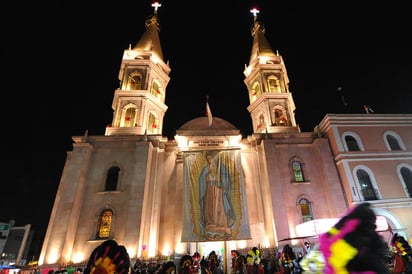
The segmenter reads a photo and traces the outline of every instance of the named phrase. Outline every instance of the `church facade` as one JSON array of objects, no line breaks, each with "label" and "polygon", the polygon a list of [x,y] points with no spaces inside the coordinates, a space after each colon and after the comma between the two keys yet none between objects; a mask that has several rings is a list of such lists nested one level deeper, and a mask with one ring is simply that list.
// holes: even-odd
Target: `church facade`
[{"label": "church facade", "polygon": [[200,252],[206,256],[210,250],[220,251],[223,257],[229,256],[230,250],[255,247],[273,248],[301,237],[315,236],[321,231],[308,231],[302,224],[313,224],[317,220],[332,220],[344,215],[351,206],[366,201],[370,202],[378,215],[384,216],[390,228],[399,232],[409,239],[412,213],[412,115],[365,115],[327,114],[313,132],[301,132],[294,115],[295,106],[285,65],[280,54],[273,51],[265,36],[265,29],[254,13],[250,61],[243,72],[250,102],[248,109],[253,127],[253,134],[244,138],[233,124],[211,114],[190,120],[177,130],[174,141],[162,136],[163,121],[167,108],[165,101],[171,68],[164,62],[159,36],[157,6],[155,12],[146,22],[146,30],[134,47],[124,50],[119,76],[120,86],[114,92],[112,105],[113,119],[102,136],[73,136],[73,150],[69,151],[50,218],[39,261],[40,265],[68,264],[85,262],[95,247],[107,239],[113,239],[126,247],[130,257],[148,259]]}]

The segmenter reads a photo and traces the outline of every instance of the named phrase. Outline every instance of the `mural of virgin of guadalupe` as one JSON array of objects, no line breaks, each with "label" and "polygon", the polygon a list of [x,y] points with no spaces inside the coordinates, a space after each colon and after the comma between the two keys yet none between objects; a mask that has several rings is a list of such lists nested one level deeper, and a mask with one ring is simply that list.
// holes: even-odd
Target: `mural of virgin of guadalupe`
[{"label": "mural of virgin of guadalupe", "polygon": [[231,192],[232,183],[228,169],[219,157],[218,153],[214,152],[206,152],[206,160],[207,164],[202,170],[199,176],[199,190],[200,214],[201,236],[208,240],[213,240],[230,239],[232,234],[232,227],[236,220],[235,212],[232,205]]}]

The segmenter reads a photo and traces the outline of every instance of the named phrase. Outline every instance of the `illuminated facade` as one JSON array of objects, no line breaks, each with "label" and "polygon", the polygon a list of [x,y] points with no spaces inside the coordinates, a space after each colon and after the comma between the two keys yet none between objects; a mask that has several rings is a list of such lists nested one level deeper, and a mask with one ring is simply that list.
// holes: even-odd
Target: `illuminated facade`
[{"label": "illuminated facade", "polygon": [[[403,192],[401,181],[411,190],[412,116],[351,115],[326,115],[314,132],[301,132],[295,120],[294,112],[295,108],[286,68],[281,55],[274,52],[265,37],[265,30],[255,14],[252,30],[253,39],[250,60],[244,71],[246,88],[251,102],[247,108],[251,115],[253,134],[244,138],[231,123],[218,117],[199,117],[187,122],[177,130],[173,141],[162,136],[163,120],[167,108],[165,100],[170,70],[169,64],[164,62],[158,32],[159,23],[156,5],[154,14],[146,22],[146,30],[134,47],[130,47],[124,51],[119,74],[120,86],[114,91],[112,124],[108,125],[104,136],[73,136],[73,150],[68,153],[43,245],[39,263],[46,265],[85,262],[94,248],[106,239],[114,239],[126,247],[132,259],[163,257],[200,251],[203,256],[212,248],[230,257],[230,250],[255,246],[272,247],[282,244],[280,240],[298,236],[297,225],[317,219],[328,219],[341,217],[352,204],[366,200],[371,200],[378,213],[387,217],[392,228],[411,228],[411,192]],[[370,183],[357,181],[364,171],[370,176],[379,163],[370,158],[378,158],[399,172],[393,176],[380,170],[386,181],[395,181],[400,185],[380,187],[377,173]],[[379,137],[386,136],[389,148],[393,138],[400,140],[401,152],[382,153],[378,139],[369,147],[361,134],[372,134]],[[348,147],[348,143],[361,145],[360,151],[352,152]],[[380,131],[372,126],[369,130],[357,127],[369,123],[380,126]],[[385,121],[398,122],[398,127],[393,127]],[[383,131],[384,125],[391,127],[392,131]]]}]

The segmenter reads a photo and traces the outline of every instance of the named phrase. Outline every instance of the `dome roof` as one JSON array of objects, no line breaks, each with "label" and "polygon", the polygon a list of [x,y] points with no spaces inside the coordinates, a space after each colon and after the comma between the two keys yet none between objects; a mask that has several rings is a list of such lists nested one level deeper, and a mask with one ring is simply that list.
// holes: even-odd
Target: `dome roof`
[{"label": "dome roof", "polygon": [[208,117],[199,117],[191,120],[187,122],[179,128],[176,132],[179,135],[239,135],[239,130],[232,124],[223,119],[216,117],[212,117],[212,123],[209,127]]}]

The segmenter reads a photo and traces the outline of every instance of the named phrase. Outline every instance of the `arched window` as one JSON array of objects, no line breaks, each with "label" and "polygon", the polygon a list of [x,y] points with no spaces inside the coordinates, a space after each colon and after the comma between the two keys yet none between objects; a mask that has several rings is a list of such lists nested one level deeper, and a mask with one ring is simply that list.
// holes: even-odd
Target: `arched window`
[{"label": "arched window", "polygon": [[141,74],[137,71],[133,71],[135,72],[130,73],[127,80],[127,85],[126,89],[129,90],[140,90],[141,88],[142,82],[142,78]]},{"label": "arched window", "polygon": [[262,132],[266,130],[266,125],[265,118],[263,112],[260,112],[260,115],[259,113],[256,125],[256,131],[258,132]]},{"label": "arched window", "polygon": [[285,126],[289,125],[285,112],[284,108],[278,105],[274,107],[273,111],[274,117],[274,121],[273,125],[278,126]]},{"label": "arched window", "polygon": [[161,87],[159,83],[155,80],[153,80],[151,88],[151,94],[157,98],[161,98],[162,94]]},{"label": "arched window", "polygon": [[303,165],[301,161],[296,157],[294,157],[290,162],[290,166],[292,173],[292,182],[305,182],[305,179],[303,169]]},{"label": "arched window", "polygon": [[363,145],[361,139],[356,133],[352,132],[346,132],[342,134],[343,142],[343,143],[345,151],[362,151],[364,150]]},{"label": "arched window", "polygon": [[99,218],[99,222],[98,226],[97,237],[99,239],[108,239],[110,236],[112,224],[112,221],[113,211],[109,209],[105,209],[101,214]]},{"label": "arched window", "polygon": [[128,104],[123,108],[120,123],[120,127],[132,127],[137,126],[137,115],[138,111],[137,107],[133,104]]},{"label": "arched window", "polygon": [[346,136],[345,137],[345,141],[347,145],[348,149],[348,151],[360,151],[360,149],[356,140],[353,136],[349,135],[348,135]]},{"label": "arched window", "polygon": [[256,81],[256,82],[253,83],[250,96],[250,101],[253,102],[258,98],[261,96],[261,90],[260,83]]},{"label": "arched window", "polygon": [[118,166],[112,166],[108,171],[106,179],[105,187],[105,191],[116,191],[117,189],[119,177],[120,169]]},{"label": "arched window", "polygon": [[378,200],[375,190],[372,183],[369,175],[366,171],[362,169],[357,169],[356,174],[360,187],[361,191],[365,201],[372,200]]},{"label": "arched window", "polygon": [[386,138],[388,143],[391,150],[401,150],[401,149],[397,140],[395,137],[391,135],[387,135]]},{"label": "arched window", "polygon": [[388,150],[392,151],[399,150],[405,150],[405,147],[399,135],[396,133],[392,131],[388,131],[384,133],[384,138],[385,144]]},{"label": "arched window", "polygon": [[281,87],[280,82],[278,77],[274,75],[270,75],[267,80],[269,89],[270,94],[271,93],[281,93]]},{"label": "arched window", "polygon": [[152,134],[157,134],[159,130],[158,127],[159,127],[157,119],[154,113],[150,112],[149,115],[147,122],[147,133]]},{"label": "arched window", "polygon": [[298,202],[299,203],[302,219],[303,222],[305,222],[313,220],[313,217],[311,204],[308,199],[304,198],[300,198]]},{"label": "arched window", "polygon": [[403,185],[407,193],[409,198],[412,198],[412,172],[411,168],[406,166],[402,166],[400,169],[400,173]]}]

